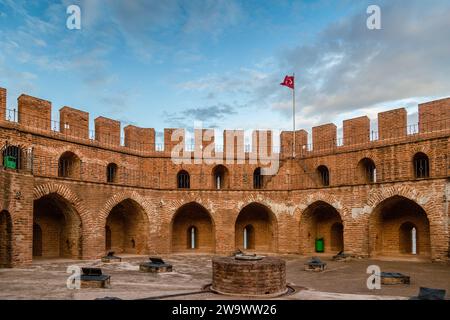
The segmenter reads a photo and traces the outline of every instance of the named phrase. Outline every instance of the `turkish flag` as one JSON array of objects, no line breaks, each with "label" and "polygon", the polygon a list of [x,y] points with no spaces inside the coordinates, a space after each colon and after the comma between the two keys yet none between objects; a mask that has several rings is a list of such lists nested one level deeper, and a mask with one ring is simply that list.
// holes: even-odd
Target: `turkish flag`
[{"label": "turkish flag", "polygon": [[292,89],[294,89],[294,76],[286,76],[283,82],[279,84],[287,87],[288,87]]}]

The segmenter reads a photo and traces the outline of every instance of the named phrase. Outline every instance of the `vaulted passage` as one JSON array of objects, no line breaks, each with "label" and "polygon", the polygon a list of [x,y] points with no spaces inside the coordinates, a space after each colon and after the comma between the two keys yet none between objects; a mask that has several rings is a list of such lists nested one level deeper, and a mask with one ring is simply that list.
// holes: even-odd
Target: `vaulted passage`
[{"label": "vaulted passage", "polygon": [[370,233],[370,252],[372,256],[380,255],[385,256],[418,256],[427,258],[431,255],[430,244],[430,225],[426,213],[422,207],[412,200],[399,196],[394,196],[383,201],[377,206],[372,214],[369,227]]},{"label": "vaulted passage", "polygon": [[208,211],[204,207],[197,203],[189,203],[179,208],[172,219],[172,237],[171,242],[172,252],[208,252],[213,253],[215,250],[215,234],[213,221]]},{"label": "vaulted passage", "polygon": [[6,211],[1,211],[0,214],[0,268],[6,268],[11,267],[12,257],[12,223],[10,214]]},{"label": "vaulted passage", "polygon": [[331,253],[334,254],[344,250],[343,232],[343,223],[339,213],[334,207],[327,203],[322,201],[317,201],[309,206],[302,215],[300,225],[300,245],[302,254],[309,254],[317,252]]},{"label": "vaulted passage", "polygon": [[149,224],[147,216],[143,208],[136,202],[130,199],[126,199],[115,206],[110,212],[107,218],[105,228],[105,251],[113,251],[117,253],[144,254],[148,254],[148,244]]},{"label": "vaulted passage", "polygon": [[276,252],[277,248],[276,240],[277,224],[275,215],[264,205],[257,203],[251,203],[242,209],[237,218],[235,225],[235,244],[237,249],[248,251],[269,252]]},{"label": "vaulted passage", "polygon": [[34,202],[33,217],[33,257],[52,258],[56,258],[60,257],[77,259],[82,257],[81,219],[76,211],[67,200],[56,194],[51,194],[40,198]]}]

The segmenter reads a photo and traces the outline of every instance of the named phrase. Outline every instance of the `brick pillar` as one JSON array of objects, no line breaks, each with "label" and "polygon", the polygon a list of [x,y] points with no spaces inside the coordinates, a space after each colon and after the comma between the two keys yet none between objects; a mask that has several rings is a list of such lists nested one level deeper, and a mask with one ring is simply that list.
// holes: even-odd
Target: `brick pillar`
[{"label": "brick pillar", "polygon": [[18,99],[18,119],[20,124],[31,127],[41,129],[47,131],[51,131],[51,102],[45,100],[22,94]]}]

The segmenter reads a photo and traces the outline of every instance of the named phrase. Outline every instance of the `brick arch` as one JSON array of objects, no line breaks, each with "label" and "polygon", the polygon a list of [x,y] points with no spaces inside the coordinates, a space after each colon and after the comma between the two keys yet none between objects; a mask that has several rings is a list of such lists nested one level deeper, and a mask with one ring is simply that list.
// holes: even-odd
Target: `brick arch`
[{"label": "brick arch", "polygon": [[445,260],[448,247],[448,243],[443,239],[442,235],[448,236],[448,232],[441,222],[445,217],[443,208],[436,200],[412,187],[404,185],[400,186],[393,186],[377,190],[370,193],[367,204],[370,208],[370,214],[366,217],[369,240],[369,245],[368,249],[369,253],[373,251],[374,239],[373,239],[374,226],[371,225],[375,218],[373,214],[378,214],[377,209],[383,202],[397,196],[404,198],[413,202],[423,209],[428,220],[429,224],[431,259],[434,260]]},{"label": "brick arch", "polygon": [[119,194],[115,194],[106,201],[102,208],[99,212],[98,217],[98,226],[103,227],[109,214],[114,207],[123,201],[128,199],[132,200],[138,204],[143,210],[147,218],[149,223],[151,223],[152,217],[150,214],[153,210],[153,206],[149,203],[145,197],[134,191],[129,192],[124,192]]},{"label": "brick arch", "polygon": [[417,189],[407,185],[403,185],[401,186],[397,186],[385,187],[377,189],[370,191],[368,196],[367,205],[372,208],[372,210],[376,208],[380,203],[389,198],[395,196],[401,196],[415,202],[425,210],[428,216],[433,215],[437,205],[434,199],[426,196],[423,192],[417,191]]},{"label": "brick arch", "polygon": [[[170,248],[171,252],[182,252],[186,251],[191,252],[207,252],[214,253],[216,250],[216,226],[214,218],[210,210],[199,201],[177,201],[178,205],[174,206],[174,210],[170,218],[169,228],[170,242]],[[188,234],[186,233],[190,227],[195,227],[197,232],[195,243],[195,248],[190,248],[189,245]],[[192,207],[196,207],[201,210],[193,210]]]},{"label": "brick arch", "polygon": [[342,221],[345,226],[346,219],[348,219],[350,215],[349,213],[349,209],[341,203],[338,198],[330,193],[318,192],[310,195],[305,199],[306,201],[300,203],[297,207],[295,211],[294,215],[297,221],[301,221],[301,218],[304,212],[313,204],[317,202],[323,202],[328,204],[336,210],[340,216]]},{"label": "brick arch", "polygon": [[51,183],[42,185],[36,186],[33,191],[33,199],[38,200],[43,197],[52,194],[57,194],[69,203],[73,207],[80,217],[82,224],[85,225],[92,223],[92,218],[87,208],[82,200],[67,186],[61,184]]},{"label": "brick arch", "polygon": [[[261,199],[252,199],[253,201],[249,201],[250,199],[246,199],[247,201],[239,204],[238,207],[237,213],[234,219],[235,241],[236,249],[243,249],[243,243],[239,232],[247,225],[251,225],[254,229],[256,239],[254,248],[249,248],[246,250],[256,250],[266,252],[278,252],[278,233],[279,227],[278,223],[279,218],[270,205],[265,201],[261,201]],[[268,220],[263,219],[258,215],[256,215],[253,207],[262,207],[268,216]],[[270,231],[272,234],[268,239],[264,236],[270,235]]]}]

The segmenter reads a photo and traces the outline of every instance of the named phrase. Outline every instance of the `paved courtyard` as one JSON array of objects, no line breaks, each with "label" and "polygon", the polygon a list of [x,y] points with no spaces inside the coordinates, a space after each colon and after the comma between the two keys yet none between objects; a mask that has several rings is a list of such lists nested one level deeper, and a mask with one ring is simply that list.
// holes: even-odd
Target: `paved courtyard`
[{"label": "paved courtyard", "polygon": [[[178,254],[162,256],[166,262],[173,264],[174,272],[162,274],[152,274],[139,272],[139,263],[145,261],[148,257],[124,255],[121,263],[107,264],[100,261],[48,260],[37,261],[29,266],[12,269],[0,269],[0,299],[91,299],[109,297],[117,297],[123,299],[230,299],[230,297],[221,296],[202,289],[212,281],[211,255],[186,255]],[[420,286],[445,289],[449,299],[450,293],[450,264],[422,262],[359,259],[344,262],[335,262],[329,257],[320,257],[329,265],[325,271],[318,273],[304,271],[303,265],[309,257],[294,255],[280,255],[287,263],[287,281],[296,291],[279,299],[297,299],[301,300],[322,299],[405,299],[417,295]],[[68,266],[74,264],[80,266],[92,266],[102,268],[103,273],[111,276],[111,287],[107,289],[91,289],[71,290],[66,288],[66,280],[69,275],[66,271]],[[367,277],[366,270],[369,265],[379,265],[382,271],[403,273],[411,277],[411,285],[383,285],[380,290],[369,290],[366,286]]]}]

